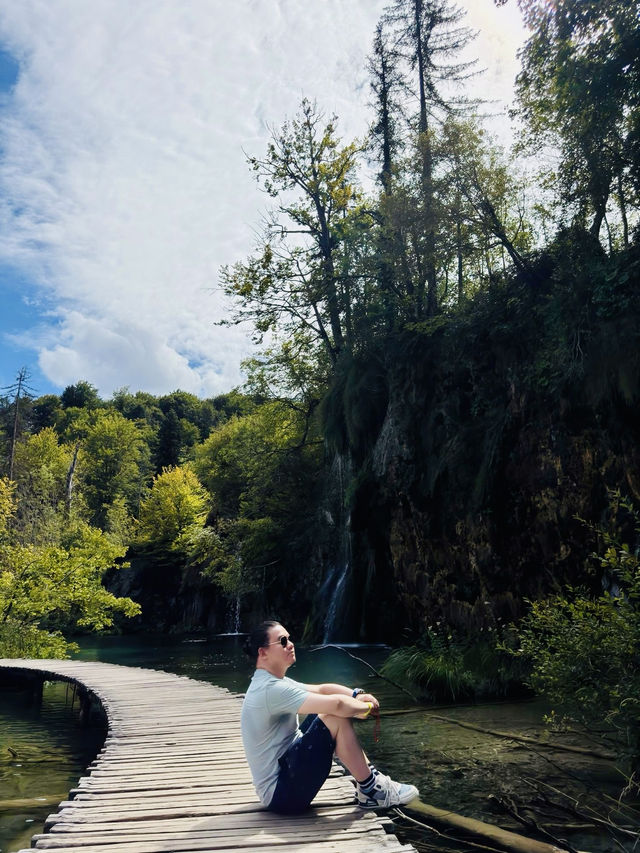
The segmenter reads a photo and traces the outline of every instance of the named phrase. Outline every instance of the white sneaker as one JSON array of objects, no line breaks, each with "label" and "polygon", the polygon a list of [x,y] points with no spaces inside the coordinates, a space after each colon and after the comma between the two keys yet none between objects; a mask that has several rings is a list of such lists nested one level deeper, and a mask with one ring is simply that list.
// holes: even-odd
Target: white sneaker
[{"label": "white sneaker", "polygon": [[361,790],[360,785],[356,786],[358,805],[363,808],[380,809],[406,804],[420,795],[416,786],[396,782],[377,771],[373,789],[366,793]]}]

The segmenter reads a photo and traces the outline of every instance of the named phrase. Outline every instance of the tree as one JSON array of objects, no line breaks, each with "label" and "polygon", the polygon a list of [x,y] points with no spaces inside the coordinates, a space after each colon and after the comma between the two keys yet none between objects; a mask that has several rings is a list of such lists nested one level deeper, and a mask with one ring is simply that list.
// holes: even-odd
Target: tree
[{"label": "tree", "polygon": [[150,493],[141,504],[137,539],[144,547],[169,551],[178,551],[184,548],[187,537],[195,530],[201,529],[207,517],[209,502],[209,496],[189,466],[166,468],[154,478]]},{"label": "tree", "polygon": [[15,483],[3,476],[0,480],[0,543],[6,537],[8,525],[10,520],[15,514]]},{"label": "tree", "polygon": [[102,406],[102,402],[99,397],[97,389],[87,381],[82,380],[74,385],[70,385],[65,388],[60,398],[63,408],[77,408],[94,409]]},{"label": "tree", "polygon": [[481,255],[490,279],[499,263],[504,272],[506,255],[523,279],[533,283],[533,274],[526,256],[533,246],[533,229],[527,216],[524,203],[525,193],[524,180],[518,173],[516,165],[507,161],[503,153],[488,137],[475,121],[450,118],[444,123],[437,145],[442,174],[439,178],[439,190],[446,200],[443,207],[450,212],[445,231],[454,236],[453,243],[458,279],[458,298],[464,293],[463,268],[466,260],[465,255]]},{"label": "tree", "polygon": [[176,466],[183,462],[186,455],[200,441],[200,433],[196,424],[184,417],[180,418],[176,413],[176,409],[170,408],[164,417],[158,431],[155,452],[155,468],[160,471],[164,468]]},{"label": "tree", "polygon": [[368,60],[368,68],[371,80],[370,86],[374,96],[375,119],[371,131],[373,148],[378,151],[381,162],[381,170],[379,177],[383,190],[387,195],[391,190],[391,183],[396,151],[400,144],[398,125],[398,117],[400,113],[399,99],[405,88],[400,68],[401,56],[390,42],[383,21],[377,24],[373,47],[373,53]]},{"label": "tree", "polygon": [[403,147],[400,130],[398,126],[401,113],[400,98],[407,88],[401,68],[401,56],[395,46],[391,44],[384,22],[380,21],[376,29],[372,55],[368,61],[376,117],[370,133],[373,148],[379,155],[381,166],[379,177],[382,188],[382,196],[378,205],[375,254],[382,309],[387,330],[392,330],[401,316],[401,294],[412,296],[414,291],[407,258],[407,243],[399,222],[394,215],[399,209],[394,196],[394,180],[398,167],[398,153]]},{"label": "tree", "polygon": [[414,293],[416,317],[434,315],[438,309],[436,243],[437,215],[434,178],[436,164],[433,149],[433,121],[469,105],[465,99],[447,94],[444,89],[462,84],[472,75],[475,61],[460,62],[454,60],[475,36],[471,29],[461,24],[465,13],[447,0],[395,0],[385,12],[384,19],[395,36],[396,49],[404,58],[412,77],[407,77],[407,87],[415,91],[410,82],[417,84],[418,113],[417,132],[418,153],[420,162],[421,220],[421,240],[416,246],[418,254]]},{"label": "tree", "polygon": [[[211,496],[215,521],[211,529],[207,528],[193,540],[193,560],[201,566],[201,572],[217,581],[228,594],[244,594],[250,590],[267,589],[275,577],[283,583],[304,548],[311,548],[313,536],[312,521],[315,512],[313,498],[321,461],[321,445],[308,440],[308,424],[299,409],[280,401],[270,401],[244,417],[235,417],[218,427],[196,451],[195,470]],[[302,581],[299,571],[291,586]]]},{"label": "tree", "polygon": [[101,529],[107,529],[107,514],[110,506],[119,498],[124,498],[130,512],[138,510],[145,479],[149,471],[148,446],[145,441],[145,425],[125,419],[119,412],[99,411],[87,428],[81,447],[81,462],[83,493],[88,506],[90,522]]},{"label": "tree", "polygon": [[250,157],[249,162],[267,193],[278,200],[277,210],[267,225],[260,251],[247,261],[222,270],[224,292],[236,298],[239,305],[231,322],[251,321],[261,342],[265,333],[278,330],[286,340],[298,329],[306,330],[316,344],[324,349],[331,363],[335,364],[341,352],[352,347],[354,338],[353,309],[358,299],[359,281],[356,256],[350,252],[349,241],[371,222],[355,179],[358,147],[354,142],[343,147],[336,135],[335,118],[325,123],[323,115],[314,104],[304,99],[299,115],[272,134],[265,158]]},{"label": "tree", "polygon": [[62,407],[60,397],[53,394],[48,394],[39,397],[34,400],[31,408],[30,419],[31,431],[36,432],[48,427],[55,427]]},{"label": "tree", "polygon": [[530,611],[519,627],[519,649],[514,653],[531,663],[530,683],[534,690],[550,699],[554,707],[553,722],[564,719],[583,726],[592,734],[604,736],[614,744],[619,756],[630,764],[630,786],[640,790],[640,558],[634,544],[620,541],[620,531],[624,515],[632,522],[631,533],[636,542],[640,536],[640,518],[630,501],[612,494],[610,524],[605,526],[586,525],[597,539],[599,550],[592,556],[599,568],[606,591],[597,597],[582,589],[569,589],[548,599],[531,602]]},{"label": "tree", "polygon": [[9,479],[13,479],[13,473],[16,445],[18,437],[20,422],[20,404],[25,399],[31,399],[32,395],[31,390],[28,385],[29,373],[26,367],[22,367],[18,372],[15,383],[6,389],[13,398],[13,422],[11,432],[9,463]]},{"label": "tree", "polygon": [[563,0],[550,4],[541,0],[528,0],[520,4],[525,22],[531,33],[522,51],[522,69],[516,80],[517,114],[524,122],[528,151],[539,151],[544,145],[556,147],[559,154],[558,185],[564,202],[571,206],[581,222],[590,217],[590,232],[598,237],[611,199],[615,197],[623,225],[623,242],[628,243],[628,207],[638,207],[640,193],[640,4],[635,0]]},{"label": "tree", "polygon": [[22,542],[36,545],[59,541],[62,527],[68,520],[65,509],[68,478],[73,458],[72,448],[60,445],[55,430],[49,427],[31,435],[17,446],[15,464],[16,495],[18,506],[13,528]]},{"label": "tree", "polygon": [[104,588],[101,581],[106,569],[119,567],[125,549],[112,544],[101,532],[80,522],[68,526],[59,544],[42,547],[18,544],[12,540],[7,525],[16,508],[12,484],[4,478],[0,483],[0,657],[64,657],[74,646],[62,635],[62,630],[81,628],[102,630],[111,626],[116,613],[131,617],[139,612],[139,605],[127,598],[118,598]]},{"label": "tree", "polygon": [[156,430],[162,419],[162,411],[159,405],[159,400],[151,394],[147,392],[138,391],[133,394],[129,392],[128,388],[124,387],[114,392],[112,396],[111,405],[125,417],[129,420],[139,421],[144,420],[152,430]]}]

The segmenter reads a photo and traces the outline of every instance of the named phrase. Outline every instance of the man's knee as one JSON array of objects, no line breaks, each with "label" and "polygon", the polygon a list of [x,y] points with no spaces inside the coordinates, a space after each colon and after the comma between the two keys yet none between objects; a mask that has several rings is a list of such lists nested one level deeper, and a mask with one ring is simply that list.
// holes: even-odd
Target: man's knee
[{"label": "man's knee", "polygon": [[351,727],[352,723],[351,718],[340,717],[332,714],[319,714],[318,716],[329,730],[331,733],[334,740],[336,740],[339,731],[345,727]]}]

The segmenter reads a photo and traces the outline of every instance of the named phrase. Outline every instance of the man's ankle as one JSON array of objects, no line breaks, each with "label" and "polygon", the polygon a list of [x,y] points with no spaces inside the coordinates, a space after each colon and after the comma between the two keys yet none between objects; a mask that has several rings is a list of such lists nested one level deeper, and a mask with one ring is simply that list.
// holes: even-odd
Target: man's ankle
[{"label": "man's ankle", "polygon": [[358,781],[358,785],[361,790],[366,793],[374,787],[375,783],[375,775],[372,771],[367,778],[362,781]]}]

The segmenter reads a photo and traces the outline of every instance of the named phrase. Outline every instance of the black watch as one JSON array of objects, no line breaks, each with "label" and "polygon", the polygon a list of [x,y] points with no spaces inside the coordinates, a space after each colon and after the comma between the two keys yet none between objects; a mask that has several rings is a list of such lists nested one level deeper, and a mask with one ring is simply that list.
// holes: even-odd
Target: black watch
[{"label": "black watch", "polygon": [[355,688],[352,693],[352,698],[356,698],[356,696],[360,694],[364,694],[366,692],[361,688]]}]

